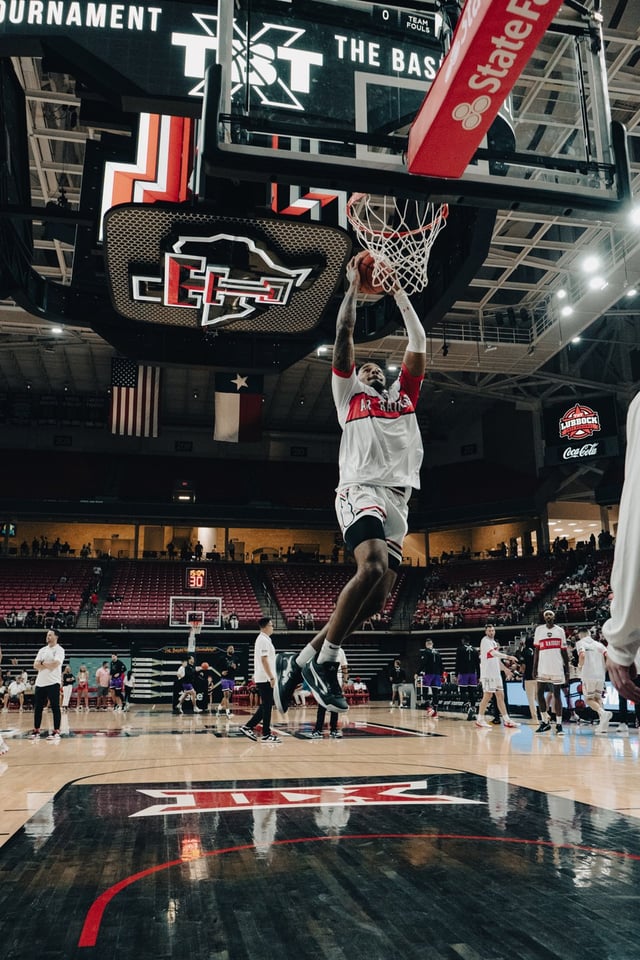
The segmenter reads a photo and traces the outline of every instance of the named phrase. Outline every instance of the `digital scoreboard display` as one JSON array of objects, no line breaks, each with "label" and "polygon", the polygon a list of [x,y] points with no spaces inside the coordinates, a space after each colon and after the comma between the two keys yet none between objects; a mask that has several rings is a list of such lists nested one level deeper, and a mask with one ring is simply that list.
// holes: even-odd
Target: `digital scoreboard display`
[{"label": "digital scoreboard display", "polygon": [[199,566],[190,566],[185,569],[185,582],[184,580],[185,589],[192,590],[202,590],[206,588],[207,582],[207,573],[206,568]]}]

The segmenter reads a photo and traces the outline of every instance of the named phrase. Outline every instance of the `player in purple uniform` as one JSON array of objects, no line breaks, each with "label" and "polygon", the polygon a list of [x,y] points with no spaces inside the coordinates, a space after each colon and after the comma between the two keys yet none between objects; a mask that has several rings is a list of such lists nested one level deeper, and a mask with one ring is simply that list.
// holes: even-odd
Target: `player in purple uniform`
[{"label": "player in purple uniform", "polygon": [[317,701],[329,711],[347,711],[347,704],[337,678],[339,650],[346,637],[366,619],[381,610],[396,579],[402,559],[402,544],[407,532],[408,503],[412,488],[419,488],[423,448],[415,410],[426,367],[426,333],[407,295],[398,284],[393,293],[409,338],[398,378],[387,387],[385,373],[377,363],[367,361],[356,372],[354,338],[359,280],[358,255],[347,264],[348,287],[338,313],[333,355],[332,391],[342,434],[339,458],[340,478],[336,493],[336,512],[346,546],[352,551],[356,564],[355,574],[340,593],[328,623],[298,655],[279,653],[276,663],[277,681],[273,693],[278,710],[285,713],[295,688],[303,676]]}]

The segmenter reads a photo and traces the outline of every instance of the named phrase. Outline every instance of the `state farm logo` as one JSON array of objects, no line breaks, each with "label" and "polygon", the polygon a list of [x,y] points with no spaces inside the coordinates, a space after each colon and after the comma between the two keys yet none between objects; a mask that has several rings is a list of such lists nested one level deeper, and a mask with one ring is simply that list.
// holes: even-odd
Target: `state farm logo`
[{"label": "state farm logo", "polygon": [[601,431],[600,422],[598,413],[589,407],[576,403],[575,406],[566,411],[559,421],[559,435],[561,439],[578,440],[587,439],[595,433]]},{"label": "state farm logo", "polygon": [[491,106],[491,99],[487,96],[482,96],[475,99],[471,104],[465,102],[457,104],[452,113],[452,118],[461,123],[464,130],[472,130],[480,124],[483,113]]},{"label": "state farm logo", "polygon": [[264,311],[275,305],[283,306],[289,303],[295,291],[305,289],[312,285],[322,264],[290,268],[280,262],[275,253],[264,248],[256,239],[222,232],[206,237],[188,236],[179,238],[163,256],[161,274],[130,273],[131,299],[137,302],[147,302],[199,312],[201,325],[219,327]]}]

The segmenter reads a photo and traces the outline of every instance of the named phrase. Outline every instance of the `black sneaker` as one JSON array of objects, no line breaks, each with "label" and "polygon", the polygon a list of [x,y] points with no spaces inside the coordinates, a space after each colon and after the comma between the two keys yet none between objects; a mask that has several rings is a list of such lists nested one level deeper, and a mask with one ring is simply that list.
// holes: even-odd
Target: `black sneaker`
[{"label": "black sneaker", "polygon": [[275,735],[271,734],[270,735],[261,737],[261,742],[266,743],[282,743],[281,739]]},{"label": "black sneaker", "polygon": [[278,653],[276,657],[275,667],[276,681],[273,689],[274,703],[280,713],[286,713],[290,704],[294,691],[302,679],[302,672],[296,661],[296,654]]},{"label": "black sneaker", "polygon": [[326,661],[321,664],[314,658],[302,667],[302,674],[317,702],[331,712],[344,712],[348,710],[348,706],[337,677],[338,662]]},{"label": "black sneaker", "polygon": [[563,735],[564,733],[563,728],[561,724],[556,724],[556,728],[555,728],[557,736],[558,735]]},{"label": "black sneaker", "polygon": [[331,739],[341,739],[342,737],[342,733],[338,730],[334,730],[336,731],[331,731],[329,735]]},{"label": "black sneaker", "polygon": [[314,730],[310,735],[310,739],[314,739],[315,740],[319,739],[323,739],[323,735],[322,732]]},{"label": "black sneaker", "polygon": [[245,736],[254,741],[257,741],[258,737],[254,731],[251,727],[245,725],[245,726],[240,727],[240,730]]},{"label": "black sneaker", "polygon": [[537,733],[548,732],[551,728],[551,724],[545,721],[541,721],[538,727],[535,731]]},{"label": "black sneaker", "polygon": [[467,713],[467,718],[466,716],[467,721],[474,721],[476,718],[476,713],[474,709],[470,708]]}]

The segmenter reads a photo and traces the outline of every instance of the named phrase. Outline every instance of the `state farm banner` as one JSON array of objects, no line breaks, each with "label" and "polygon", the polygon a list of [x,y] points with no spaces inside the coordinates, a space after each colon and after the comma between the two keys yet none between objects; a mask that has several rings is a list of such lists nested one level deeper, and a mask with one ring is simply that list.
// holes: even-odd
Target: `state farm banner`
[{"label": "state farm banner", "polygon": [[552,20],[564,0],[467,0],[453,36],[450,49],[410,129],[408,151],[408,168],[410,173],[433,177],[458,178],[462,175]]},{"label": "state farm banner", "polygon": [[544,413],[545,455],[545,465],[553,465],[561,462],[580,463],[600,458],[618,455],[619,451],[617,413],[615,399],[611,397],[590,398],[588,396],[570,403],[565,403],[548,408]]}]

